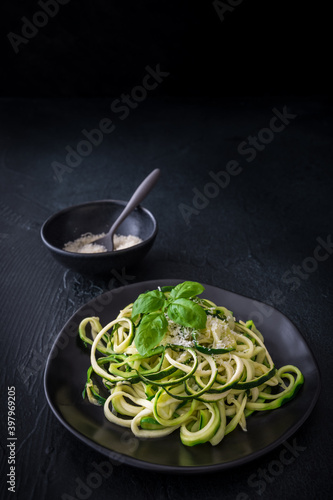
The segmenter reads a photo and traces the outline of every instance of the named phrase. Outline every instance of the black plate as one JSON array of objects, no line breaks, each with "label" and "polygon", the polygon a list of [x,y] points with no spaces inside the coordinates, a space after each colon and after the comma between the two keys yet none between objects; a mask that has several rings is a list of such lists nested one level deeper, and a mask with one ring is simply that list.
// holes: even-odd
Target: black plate
[{"label": "black plate", "polygon": [[[310,414],[318,398],[320,390],[320,377],[318,367],[311,351],[299,331],[285,316],[275,309],[265,306],[265,315],[260,328],[265,338],[265,343],[277,367],[288,364],[294,364],[301,370],[305,378],[305,383],[294,399],[282,407],[273,411],[254,414],[248,420],[248,433],[238,429],[225,437],[220,444],[214,447],[208,443],[192,447],[186,447],[181,443],[178,430],[168,437],[151,440],[138,439],[128,430],[111,423],[105,419],[102,407],[95,406],[82,399],[81,395],[86,379],[86,372],[90,364],[89,349],[83,348],[76,332],[80,321],[87,316],[99,316],[102,326],[113,320],[122,308],[134,300],[142,292],[162,286],[179,284],[180,280],[160,280],[139,283],[120,288],[97,297],[77,311],[64,327],[57,338],[49,356],[46,367],[44,381],[45,392],[49,405],[60,422],[73,434],[88,445],[109,457],[140,468],[170,472],[192,473],[205,472],[229,468],[246,463],[274,449],[295,432]],[[201,295],[232,310],[237,319],[247,320],[258,310],[252,299],[205,284],[206,291]]]}]

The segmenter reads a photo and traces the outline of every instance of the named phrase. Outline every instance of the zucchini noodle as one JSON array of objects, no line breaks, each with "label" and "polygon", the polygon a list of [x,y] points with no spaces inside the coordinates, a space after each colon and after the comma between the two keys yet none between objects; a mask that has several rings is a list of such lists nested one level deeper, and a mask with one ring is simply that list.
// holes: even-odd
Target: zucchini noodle
[{"label": "zucchini noodle", "polygon": [[[243,431],[247,432],[247,418],[255,412],[273,410],[288,402],[305,381],[299,368],[289,364],[277,370],[264,343],[263,335],[257,329],[252,321],[236,321],[231,311],[208,300],[195,296],[190,299],[203,308],[207,316],[206,327],[200,330],[175,324],[161,308],[168,323],[167,330],[162,340],[146,355],[140,354],[135,345],[135,336],[142,314],[132,319],[132,303],[125,307],[114,320],[103,327],[97,317],[85,318],[79,325],[79,335],[86,345],[91,344],[90,363],[83,395],[92,403],[104,407],[105,417],[111,422],[130,429],[137,438],[156,438],[166,436],[179,429],[180,439],[184,445],[189,446],[209,442],[214,446],[220,443],[225,436],[239,427]],[[165,290],[164,294],[167,299],[171,290]]]}]

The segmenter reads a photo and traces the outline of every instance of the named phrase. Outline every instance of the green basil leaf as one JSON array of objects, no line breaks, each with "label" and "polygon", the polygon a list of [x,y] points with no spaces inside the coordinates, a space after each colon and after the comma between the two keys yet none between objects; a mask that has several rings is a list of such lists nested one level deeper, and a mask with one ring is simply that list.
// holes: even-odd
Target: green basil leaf
[{"label": "green basil leaf", "polygon": [[180,298],[173,301],[168,307],[167,312],[170,319],[176,323],[186,327],[189,327],[197,329],[201,329],[205,328],[206,324],[207,317],[204,309],[199,305],[186,298]]},{"label": "green basil leaf", "polygon": [[202,293],[205,289],[204,288],[200,283],[196,282],[188,281],[184,281],[186,282],[181,283],[175,287],[173,289],[170,294],[169,299],[172,300],[180,298],[190,298]]},{"label": "green basil leaf", "polygon": [[153,312],[143,317],[143,318],[135,333],[135,345],[139,353],[144,356],[148,354],[163,338],[168,326],[168,323],[163,313]]},{"label": "green basil leaf", "polygon": [[165,292],[169,292],[175,287],[173,286],[162,286],[161,289],[161,291],[165,293]]},{"label": "green basil leaf", "polygon": [[140,294],[133,304],[132,313],[132,318],[134,318],[140,314],[149,313],[156,311],[161,308],[164,304],[166,299],[165,299],[164,295],[161,291],[157,290],[153,290],[146,293]]}]

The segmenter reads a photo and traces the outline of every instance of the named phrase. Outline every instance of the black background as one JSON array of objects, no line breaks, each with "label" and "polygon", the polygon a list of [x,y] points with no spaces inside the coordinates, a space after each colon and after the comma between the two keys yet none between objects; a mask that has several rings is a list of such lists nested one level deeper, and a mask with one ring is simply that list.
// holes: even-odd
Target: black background
[{"label": "black background", "polygon": [[213,1],[128,1],[121,2],[98,0],[93,2],[73,0],[59,7],[59,12],[26,43],[20,43],[16,55],[8,38],[9,32],[21,36],[24,23],[22,16],[31,21],[41,8],[36,1],[2,1],[1,10],[1,40],[3,48],[1,94],[7,96],[67,97],[72,96],[115,96],[142,77],[145,65],[158,63],[172,75],[167,83],[157,92],[169,95],[191,96],[206,95],[227,98],[231,95],[320,95],[330,92],[329,49],[329,15],[324,6],[319,7],[309,2],[292,2],[235,0],[235,6],[224,12]]},{"label": "black background", "polygon": [[[4,457],[1,473],[1,498],[16,498],[20,500],[81,498],[76,492],[78,481],[86,482],[94,464],[105,459],[76,439],[56,420],[46,402],[43,386],[43,372],[47,356],[60,329],[78,308],[101,293],[123,285],[153,279],[172,278],[196,280],[239,293],[275,306],[295,323],[311,347],[320,366],[323,383],[320,399],[309,419],[292,437],[304,450],[278,474],[268,476],[261,496],[252,481],[279,462],[283,446],[247,465],[222,473],[187,477],[145,472],[123,465],[115,466],[113,474],[85,497],[102,500],[111,498],[169,500],[192,498],[243,500],[262,498],[270,500],[329,498],[332,481],[332,401],[329,380],[332,374],[332,255],[298,280],[296,289],[282,278],[288,270],[295,279],[294,266],[304,266],[305,259],[311,258],[320,238],[326,241],[332,236],[333,205],[332,138],[333,125],[331,96],[330,15],[323,6],[311,3],[244,0],[221,20],[212,2],[96,1],[70,1],[15,54],[7,35],[11,32],[21,35],[24,15],[30,21],[40,8],[36,1],[1,1],[0,149],[1,341],[3,376],[1,447]],[[95,199],[110,198],[128,200],[136,185],[155,167],[163,171],[158,185],[143,204],[156,215],[160,231],[151,252],[140,265],[121,274],[92,279],[64,269],[53,260],[41,243],[40,228],[45,219],[63,207]],[[55,161],[65,163],[67,145],[75,149],[83,138],[82,130],[96,128],[102,118],[112,118],[117,128],[76,167],[58,179],[52,166]],[[243,172],[186,223],[179,209],[181,202],[193,208],[194,189],[203,192],[210,179],[209,173],[224,170],[229,160],[238,160]],[[109,109],[111,102],[141,83],[148,67],[158,66],[170,75],[123,121]],[[17,402],[16,494],[9,493],[4,480],[8,471],[6,441],[6,387],[16,386]],[[240,144],[269,126],[275,109],[296,116],[249,162],[238,150]],[[283,300],[277,303],[275,290],[281,290]]]}]

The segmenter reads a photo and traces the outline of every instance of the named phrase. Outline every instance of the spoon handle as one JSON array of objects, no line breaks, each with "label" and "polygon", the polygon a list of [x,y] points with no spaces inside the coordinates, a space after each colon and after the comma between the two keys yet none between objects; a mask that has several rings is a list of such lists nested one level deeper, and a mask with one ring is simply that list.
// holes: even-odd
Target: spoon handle
[{"label": "spoon handle", "polygon": [[155,169],[150,173],[138,187],[130,199],[123,211],[114,223],[111,228],[107,235],[113,234],[121,223],[140,203],[148,194],[152,189],[156,183],[160,175],[160,169]]}]

